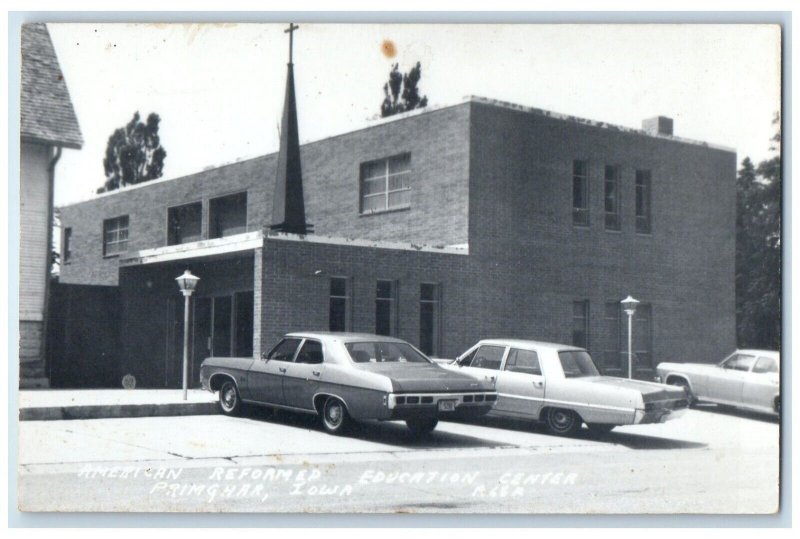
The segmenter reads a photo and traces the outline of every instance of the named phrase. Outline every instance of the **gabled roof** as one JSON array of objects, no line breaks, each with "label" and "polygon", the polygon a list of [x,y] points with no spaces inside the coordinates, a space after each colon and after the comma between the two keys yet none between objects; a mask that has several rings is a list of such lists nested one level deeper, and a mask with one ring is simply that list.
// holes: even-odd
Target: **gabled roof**
[{"label": "gabled roof", "polygon": [[21,39],[21,138],[76,149],[82,148],[83,140],[70,96],[48,31],[44,23],[23,24]]}]

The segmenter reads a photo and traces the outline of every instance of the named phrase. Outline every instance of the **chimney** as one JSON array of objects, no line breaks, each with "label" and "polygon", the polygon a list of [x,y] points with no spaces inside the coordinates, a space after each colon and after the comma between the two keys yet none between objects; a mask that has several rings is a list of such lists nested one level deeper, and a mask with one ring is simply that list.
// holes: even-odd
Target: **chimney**
[{"label": "chimney", "polygon": [[642,121],[642,129],[647,133],[651,135],[656,135],[673,136],[673,121],[671,118],[663,116],[656,116],[658,117],[649,118]]}]

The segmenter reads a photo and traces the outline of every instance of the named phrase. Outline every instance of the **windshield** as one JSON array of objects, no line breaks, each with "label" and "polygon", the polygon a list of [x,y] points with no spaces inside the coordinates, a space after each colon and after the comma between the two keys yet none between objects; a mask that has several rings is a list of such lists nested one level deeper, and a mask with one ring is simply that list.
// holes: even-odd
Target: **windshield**
[{"label": "windshield", "polygon": [[430,363],[429,359],[416,350],[411,346],[405,343],[391,342],[378,342],[357,342],[345,343],[346,348],[355,363],[380,363],[384,362],[407,363]]},{"label": "windshield", "polygon": [[600,374],[588,352],[580,350],[571,350],[569,351],[561,351],[558,353],[562,368],[566,378],[575,378],[582,377],[599,376]]}]

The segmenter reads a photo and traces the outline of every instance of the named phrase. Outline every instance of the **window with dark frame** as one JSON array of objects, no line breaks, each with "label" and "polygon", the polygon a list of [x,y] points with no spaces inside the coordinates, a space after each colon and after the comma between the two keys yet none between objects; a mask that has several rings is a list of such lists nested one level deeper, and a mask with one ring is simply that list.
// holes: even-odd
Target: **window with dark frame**
[{"label": "window with dark frame", "polygon": [[585,227],[589,227],[589,171],[588,162],[584,160],[575,160],[573,164],[572,203],[572,213],[573,225]]},{"label": "window with dark frame", "polygon": [[440,326],[440,284],[422,283],[420,286],[420,350],[427,355],[432,356],[436,356],[440,351],[440,338],[439,334]]},{"label": "window with dark frame", "polygon": [[168,208],[168,245],[175,245],[199,241],[202,239],[202,202],[197,202],[174,207]]},{"label": "window with dark frame", "polygon": [[219,238],[247,232],[247,192],[243,192],[212,199],[209,203],[209,238]]},{"label": "window with dark frame", "polygon": [[651,304],[643,303],[639,303],[633,317],[633,351],[635,358],[635,368],[650,369],[654,368],[653,361],[652,324],[652,308]]},{"label": "window with dark frame", "polygon": [[410,165],[411,155],[406,153],[391,157],[360,164],[360,213],[367,214],[396,209],[406,208],[410,206],[410,178],[411,174]]},{"label": "window with dark frame", "polygon": [[378,280],[376,288],[375,332],[377,335],[396,336],[396,286],[394,281],[390,280]]},{"label": "window with dark frame", "polygon": [[588,348],[589,342],[589,300],[573,301],[572,345],[584,348]]},{"label": "window with dark frame", "polygon": [[127,247],[129,235],[129,218],[128,215],[105,220],[103,223],[103,252],[104,256],[116,255],[127,251]]},{"label": "window with dark frame", "polygon": [[350,323],[349,310],[349,279],[344,277],[331,277],[330,282],[329,315],[329,331],[348,331]]},{"label": "window with dark frame", "polygon": [[622,371],[621,330],[621,324],[622,308],[619,301],[606,301],[604,308],[604,324],[603,339],[602,362],[604,371]]},{"label": "window with dark frame", "polygon": [[619,185],[620,187],[620,166],[606,165],[604,176],[604,200],[605,230],[619,231],[621,229],[620,214]]},{"label": "window with dark frame", "polygon": [[652,230],[651,221],[651,213],[652,215],[651,202],[652,178],[650,170],[637,170],[636,173],[635,187],[636,191],[636,232],[643,234],[650,234]]},{"label": "window with dark frame", "polygon": [[63,229],[62,248],[62,263],[68,263],[70,260],[72,255],[71,250],[71,245],[72,227],[67,227]]}]

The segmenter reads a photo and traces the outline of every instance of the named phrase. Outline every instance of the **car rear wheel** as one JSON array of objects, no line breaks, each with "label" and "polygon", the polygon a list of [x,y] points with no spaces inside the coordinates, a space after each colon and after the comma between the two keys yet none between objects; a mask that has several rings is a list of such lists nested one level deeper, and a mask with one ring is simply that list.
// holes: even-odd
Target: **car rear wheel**
[{"label": "car rear wheel", "polygon": [[406,420],[407,426],[414,436],[422,436],[430,434],[435,429],[438,424],[438,418],[415,418]]},{"label": "car rear wheel", "polygon": [[322,409],[322,424],[325,430],[330,434],[340,434],[346,430],[350,421],[346,408],[343,402],[337,398],[333,397],[329,397],[325,402]]},{"label": "car rear wheel", "polygon": [[668,385],[678,386],[683,388],[688,400],[688,406],[692,406],[695,404],[696,400],[692,392],[691,388],[686,380],[682,378],[672,378],[668,383]]},{"label": "car rear wheel", "polygon": [[609,433],[617,426],[612,424],[598,424],[594,423],[590,424],[587,423],[587,426],[590,432],[597,435],[604,435]]},{"label": "car rear wheel", "polygon": [[224,382],[219,391],[219,401],[222,412],[227,415],[235,416],[240,414],[242,405],[238,390],[234,382],[230,381]]},{"label": "car rear wheel", "polygon": [[551,432],[558,435],[566,436],[575,434],[581,427],[582,422],[579,416],[574,411],[563,409],[551,408],[547,411],[546,418],[546,425]]}]

